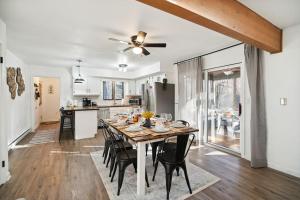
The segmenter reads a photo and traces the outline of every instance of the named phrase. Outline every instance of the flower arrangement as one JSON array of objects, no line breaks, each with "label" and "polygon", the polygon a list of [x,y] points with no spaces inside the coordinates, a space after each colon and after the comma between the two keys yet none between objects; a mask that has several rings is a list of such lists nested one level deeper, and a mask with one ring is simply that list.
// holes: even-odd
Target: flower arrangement
[{"label": "flower arrangement", "polygon": [[154,115],[154,113],[150,111],[146,111],[142,113],[142,115],[145,119],[149,119],[153,117]]}]

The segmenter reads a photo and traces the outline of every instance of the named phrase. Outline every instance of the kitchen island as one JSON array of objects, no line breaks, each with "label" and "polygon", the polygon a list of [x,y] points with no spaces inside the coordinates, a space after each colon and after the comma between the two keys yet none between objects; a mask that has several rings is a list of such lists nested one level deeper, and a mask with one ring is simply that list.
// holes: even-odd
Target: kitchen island
[{"label": "kitchen island", "polygon": [[97,115],[99,107],[95,106],[90,106],[92,107],[69,107],[65,108],[65,110],[74,112],[73,113],[74,117],[75,128],[74,133],[75,140],[90,138],[93,138],[97,132],[98,124],[98,120]]}]

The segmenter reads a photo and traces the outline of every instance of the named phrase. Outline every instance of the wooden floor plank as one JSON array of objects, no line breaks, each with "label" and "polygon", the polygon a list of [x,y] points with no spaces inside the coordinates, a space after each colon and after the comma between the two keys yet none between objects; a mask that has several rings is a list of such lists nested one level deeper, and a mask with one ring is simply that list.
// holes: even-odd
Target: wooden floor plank
[{"label": "wooden floor plank", "polygon": [[[103,138],[100,131],[96,138],[76,141],[70,140],[68,133],[61,143],[57,142],[53,143],[26,146],[35,133],[27,135],[17,146],[18,148],[11,150],[9,155],[11,178],[8,182],[0,187],[0,200],[14,200],[18,198],[26,198],[26,200],[87,200],[105,200],[109,199],[103,184],[95,166],[90,156],[90,153],[102,149],[103,143]],[[190,154],[191,162],[222,179],[219,182],[187,199],[192,200],[229,200],[236,199],[249,200],[270,199],[272,200],[283,199],[300,200],[300,179],[286,175],[271,169],[252,169],[248,161],[232,155],[226,154],[220,154],[219,151],[207,146],[203,146],[192,150]],[[39,130],[55,129],[58,134],[58,124],[52,124],[48,125],[42,125]]]}]

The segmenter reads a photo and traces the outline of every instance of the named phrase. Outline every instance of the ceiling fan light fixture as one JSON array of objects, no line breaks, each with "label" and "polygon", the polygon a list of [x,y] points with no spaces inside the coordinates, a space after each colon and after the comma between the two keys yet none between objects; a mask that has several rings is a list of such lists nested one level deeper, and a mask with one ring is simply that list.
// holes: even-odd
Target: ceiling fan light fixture
[{"label": "ceiling fan light fixture", "polygon": [[132,50],[134,54],[141,54],[142,52],[142,48],[140,47],[134,47]]}]

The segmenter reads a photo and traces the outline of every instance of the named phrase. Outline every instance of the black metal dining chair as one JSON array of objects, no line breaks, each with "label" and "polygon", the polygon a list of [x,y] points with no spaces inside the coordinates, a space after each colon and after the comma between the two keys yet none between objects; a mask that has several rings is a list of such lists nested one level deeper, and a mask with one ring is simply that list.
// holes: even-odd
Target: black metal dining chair
[{"label": "black metal dining chair", "polygon": [[[137,150],[135,149],[126,149],[124,145],[124,142],[120,142],[116,140],[115,136],[110,130],[109,132],[110,136],[113,138],[113,142],[114,144],[112,147],[115,152],[116,156],[116,162],[113,169],[113,173],[111,177],[111,182],[113,181],[117,168],[119,169],[118,178],[118,188],[117,195],[120,195],[120,190],[122,186],[124,178],[125,171],[128,166],[132,164],[135,170],[136,173],[137,171]],[[149,186],[148,178],[147,174],[147,170],[145,173],[145,178],[147,185],[148,188]],[[114,147],[118,147],[118,150],[120,150],[120,151],[116,151],[116,148]]]},{"label": "black metal dining chair", "polygon": [[[109,177],[111,177],[112,172],[115,165],[116,158],[117,154],[123,150],[123,148],[127,150],[133,149],[133,146],[128,142],[123,140],[119,140],[116,138],[117,144],[113,143],[113,142],[111,143],[107,162],[106,166],[107,168],[110,162],[110,168]],[[123,145],[118,145],[118,143],[120,143]],[[114,137],[116,137],[117,136],[115,134]]]},{"label": "black metal dining chair", "polygon": [[64,110],[64,107],[61,107],[60,110],[60,127],[59,138],[59,142],[61,141],[62,135],[64,131],[64,129],[71,129],[71,131],[74,139],[74,113],[75,112],[71,111]]},{"label": "black metal dining chair", "polygon": [[[157,150],[163,143],[163,141],[158,141],[160,142],[155,142],[151,143],[152,151],[152,157],[153,165],[154,167],[156,157],[157,155]],[[174,122],[181,122],[184,126],[188,127],[190,126],[189,122],[188,122],[184,120],[177,120]],[[174,148],[172,149],[176,148],[176,144],[170,143],[166,144],[169,145],[164,147],[166,148]]]},{"label": "black metal dining chair", "polygon": [[177,170],[177,169],[181,168],[184,172],[185,177],[186,181],[190,194],[192,194],[192,192],[187,172],[186,166],[185,159],[194,140],[195,136],[195,135],[191,133],[191,134],[180,135],[176,137],[176,148],[171,150],[168,146],[170,140],[171,141],[173,147],[174,142],[173,141],[174,137],[170,137],[165,139],[161,149],[159,151],[157,155],[153,177],[153,181],[155,180],[155,176],[157,171],[159,161],[163,166],[164,166],[166,174],[166,181],[167,199],[169,199],[169,195],[171,187],[172,180],[172,176],[175,169]]},{"label": "black metal dining chair", "polygon": [[[106,129],[110,127],[107,125],[103,119],[98,120],[100,121],[103,127],[102,131],[105,142],[104,143],[104,148],[102,157],[104,157],[103,162],[104,165],[107,158],[109,152],[110,146],[112,143],[111,139],[106,130]],[[117,137],[118,140],[123,140],[123,138],[121,137]]]}]

